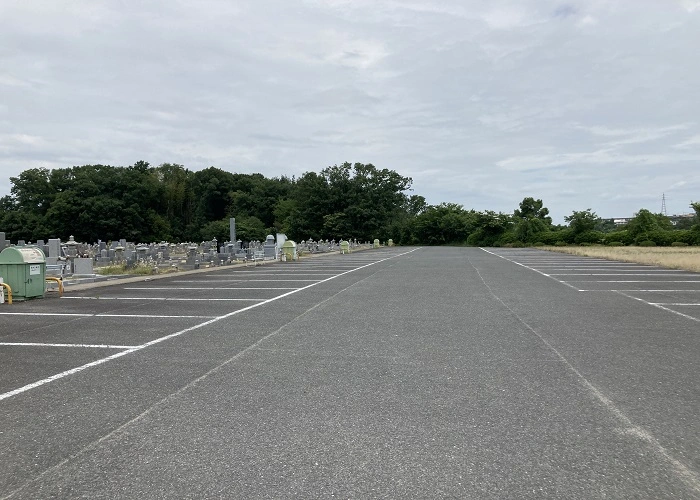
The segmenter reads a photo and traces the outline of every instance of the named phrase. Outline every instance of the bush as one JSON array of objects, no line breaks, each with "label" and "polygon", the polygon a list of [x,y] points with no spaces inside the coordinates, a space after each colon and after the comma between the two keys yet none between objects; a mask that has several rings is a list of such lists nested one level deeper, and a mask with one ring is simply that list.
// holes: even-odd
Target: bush
[{"label": "bush", "polygon": [[542,247],[546,245],[543,242],[539,241],[532,244],[534,245],[532,246],[537,247]]},{"label": "bush", "polygon": [[649,231],[639,235],[637,238],[637,245],[644,241],[652,241],[660,246],[669,246],[672,242],[682,238],[678,238],[674,231],[657,229],[658,230]]},{"label": "bush", "polygon": [[619,241],[623,243],[623,245],[630,245],[634,243],[632,239],[627,230],[617,230],[612,233],[608,234],[607,238],[613,241]]},{"label": "bush", "polygon": [[675,241],[671,243],[672,248],[673,247],[687,247],[688,245],[688,243],[683,242],[679,241]]},{"label": "bush", "polygon": [[468,235],[470,236],[467,237],[466,244],[469,246],[480,246],[482,234],[482,230],[478,230]]},{"label": "bush", "polygon": [[655,242],[651,240],[646,240],[638,243],[638,246],[643,247],[653,247],[657,246]]},{"label": "bush", "polygon": [[608,244],[606,245],[611,246],[626,246],[620,241],[611,241],[606,243]]},{"label": "bush", "polygon": [[567,243],[563,241],[555,241],[554,244],[554,246],[561,247],[567,246]]},{"label": "bush", "polygon": [[561,241],[566,242],[572,238],[570,229],[562,229],[564,230],[551,231],[537,235],[538,240],[542,242],[546,245],[554,245],[557,241]]},{"label": "bush", "polygon": [[574,238],[574,242],[579,244],[586,243],[598,243],[604,238],[604,234],[598,231],[592,230],[577,234]]}]

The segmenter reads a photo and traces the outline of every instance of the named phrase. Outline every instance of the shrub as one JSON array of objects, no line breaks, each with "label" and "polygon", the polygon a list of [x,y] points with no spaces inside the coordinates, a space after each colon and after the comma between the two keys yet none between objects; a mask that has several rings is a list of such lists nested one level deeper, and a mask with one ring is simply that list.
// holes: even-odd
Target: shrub
[{"label": "shrub", "polygon": [[534,245],[532,246],[537,247],[541,247],[546,245],[543,242],[539,241],[532,244]]},{"label": "shrub", "polygon": [[552,231],[541,234],[538,235],[538,240],[543,242],[546,245],[554,245],[556,241],[566,241],[571,231],[565,230],[560,231]]},{"label": "shrub", "polygon": [[606,244],[609,246],[625,246],[623,245],[625,244],[620,241],[611,241]]},{"label": "shrub", "polygon": [[651,240],[645,240],[638,243],[638,246],[645,247],[653,247],[657,246],[655,242]]},{"label": "shrub", "polygon": [[634,243],[633,239],[632,239],[627,230],[617,230],[607,236],[614,241],[619,241],[626,245],[630,245]]},{"label": "shrub", "polygon": [[574,242],[579,244],[586,243],[599,243],[605,235],[598,231],[591,230],[581,233],[577,234],[574,238]]},{"label": "shrub", "polygon": [[671,243],[672,248],[673,247],[687,247],[688,245],[688,243],[683,242],[679,241],[675,241]]},{"label": "shrub", "polygon": [[658,245],[663,246],[668,246],[674,241],[683,238],[678,238],[674,231],[664,230],[659,229],[650,231],[640,234],[637,238],[637,245],[644,241],[652,241]]},{"label": "shrub", "polygon": [[567,243],[563,241],[555,241],[554,244],[554,246],[561,247],[567,246]]},{"label": "shrub", "polygon": [[478,231],[478,230],[473,233],[472,233],[467,237],[466,244],[470,246],[479,246],[481,235],[481,231]]}]

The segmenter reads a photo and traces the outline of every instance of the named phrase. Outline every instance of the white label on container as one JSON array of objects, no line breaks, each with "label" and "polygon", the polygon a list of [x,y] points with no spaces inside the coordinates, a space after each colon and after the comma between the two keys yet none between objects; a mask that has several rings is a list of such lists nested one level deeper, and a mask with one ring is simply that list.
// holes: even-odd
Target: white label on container
[{"label": "white label on container", "polygon": [[40,265],[30,265],[29,268],[29,274],[32,275],[40,275]]}]

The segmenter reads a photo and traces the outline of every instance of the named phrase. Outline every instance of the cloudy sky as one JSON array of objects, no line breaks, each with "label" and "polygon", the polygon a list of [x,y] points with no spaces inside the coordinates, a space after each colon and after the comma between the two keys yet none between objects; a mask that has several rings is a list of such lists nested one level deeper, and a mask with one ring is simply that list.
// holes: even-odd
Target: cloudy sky
[{"label": "cloudy sky", "polygon": [[429,203],[454,202],[470,209],[511,212],[526,195],[543,199],[557,223],[574,210],[592,209],[602,217],[627,216],[643,207],[658,212],[665,192],[669,214],[690,212],[689,202],[700,200],[700,0],[481,1],[471,0],[148,0],[3,0],[0,4],[0,195],[9,194],[11,177],[30,167],[60,168],[86,164],[129,165],[144,159],[152,164],[179,163],[194,171],[213,166],[234,172],[292,176],[346,161],[368,163],[412,177],[414,194],[424,195]]}]

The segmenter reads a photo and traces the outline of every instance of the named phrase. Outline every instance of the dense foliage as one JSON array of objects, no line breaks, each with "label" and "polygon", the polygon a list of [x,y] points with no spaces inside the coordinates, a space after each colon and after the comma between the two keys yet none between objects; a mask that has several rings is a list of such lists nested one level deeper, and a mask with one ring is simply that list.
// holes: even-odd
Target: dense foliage
[{"label": "dense foliage", "polygon": [[565,218],[567,226],[554,225],[542,200],[526,196],[512,214],[468,210],[454,203],[428,205],[424,197],[410,194],[412,180],[388,169],[380,169],[371,164],[345,163],[328,167],[318,172],[308,172],[297,178],[267,178],[260,174],[231,173],[214,167],[194,172],[180,165],[168,163],[155,167],[141,161],[129,167],[88,165],[59,169],[28,169],[12,179],[11,195],[0,198],[0,228],[11,241],[74,237],[80,241],[114,240],[122,237],[134,242],[226,240],[229,234],[229,217],[236,217],[238,237],[242,240],[260,240],[270,233],[283,232],[293,239],[325,239],[392,240],[402,244],[509,246],[552,244],[673,245],[700,244],[700,203],[691,203],[696,217],[674,220],[642,208],[628,224],[620,226],[609,220],[602,220],[590,209],[575,211]]}]

